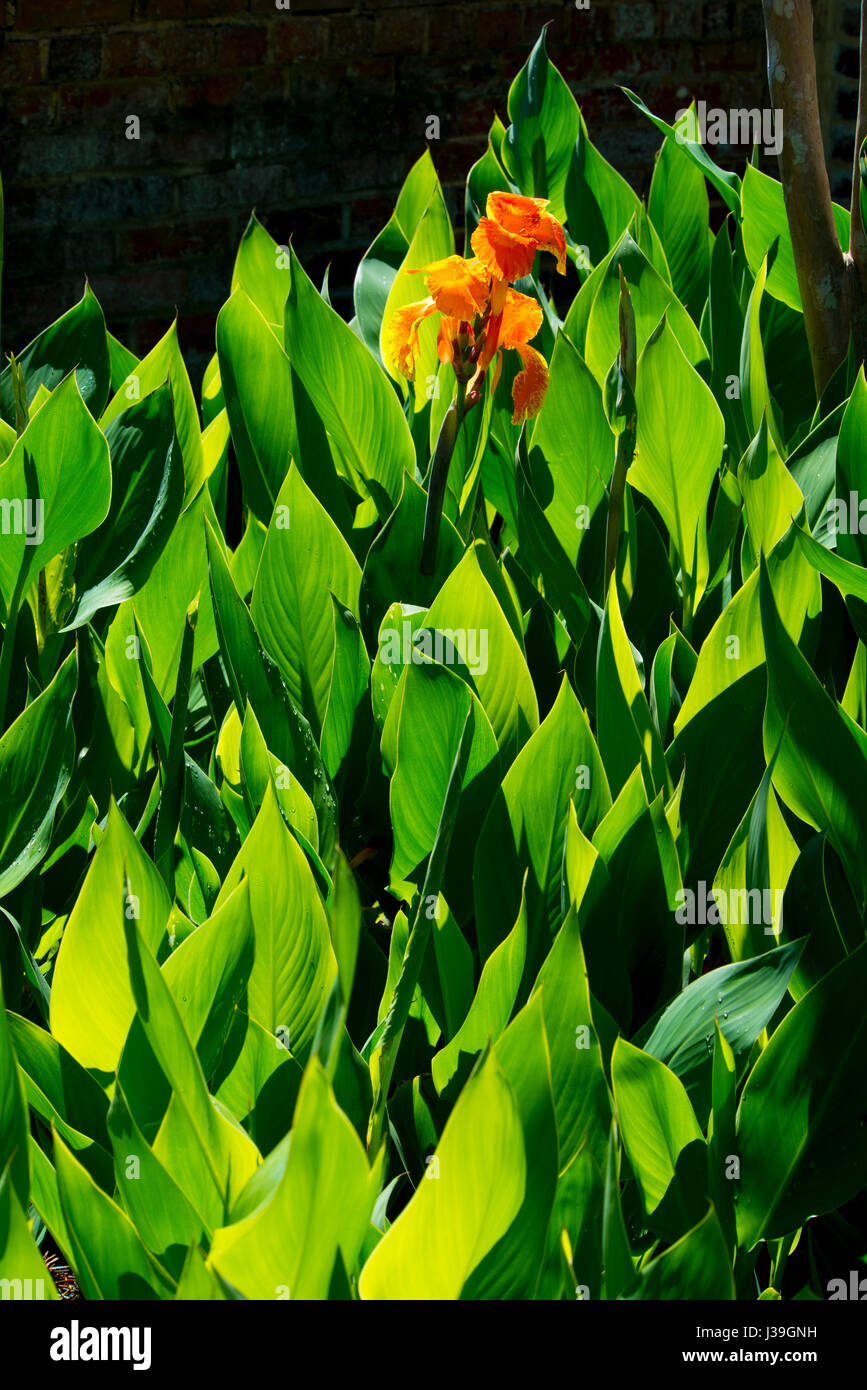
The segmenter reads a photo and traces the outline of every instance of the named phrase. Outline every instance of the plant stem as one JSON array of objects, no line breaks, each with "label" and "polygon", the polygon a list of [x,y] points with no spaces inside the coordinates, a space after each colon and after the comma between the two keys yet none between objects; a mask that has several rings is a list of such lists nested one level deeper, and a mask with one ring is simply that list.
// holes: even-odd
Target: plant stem
[{"label": "plant stem", "polygon": [[420,572],[425,575],[434,574],[439,532],[449,468],[463,417],[467,383],[458,380],[456,395],[449,407],[443,420],[432,460],[428,481],[428,493],[425,513]]}]

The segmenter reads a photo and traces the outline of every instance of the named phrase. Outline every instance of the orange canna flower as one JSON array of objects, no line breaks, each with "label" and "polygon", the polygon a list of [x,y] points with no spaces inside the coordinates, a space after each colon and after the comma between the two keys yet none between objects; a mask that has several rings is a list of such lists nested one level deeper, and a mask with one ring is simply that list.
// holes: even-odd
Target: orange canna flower
[{"label": "orange canna flower", "polygon": [[488,195],[486,211],[471,239],[471,245],[476,257],[492,275],[507,281],[513,281],[529,274],[538,250],[548,250],[557,256],[557,271],[565,275],[566,257],[565,234],[559,222],[544,211],[550,201],[502,192],[495,192]]},{"label": "orange canna flower", "polygon": [[459,381],[467,384],[464,412],[479,401],[486,373],[493,366],[492,388],[496,389],[502,365],[502,349],[517,349],[523,362],[513,386],[514,424],[522,423],[540,410],[548,383],[547,365],[542,355],[528,344],[542,326],[543,312],[537,301],[513,289],[509,282],[529,274],[538,249],[550,250],[557,258],[557,271],[565,274],[565,234],[561,225],[546,211],[549,200],[496,191],[488,196],[485,214],[471,240],[474,256],[469,258],[452,255],[408,274],[423,274],[429,297],[396,311],[386,331],[386,348],[401,374],[414,381],[419,349],[418,336],[420,320],[437,310],[441,315],[437,343],[439,361],[451,364]]},{"label": "orange canna flower", "polygon": [[488,293],[488,275],[481,263],[476,259],[468,260],[455,254],[428,266],[422,271],[410,271],[409,274],[424,273],[429,295],[442,313],[459,319],[470,320],[476,316],[485,304]]},{"label": "orange canna flower", "polygon": [[526,344],[515,343],[515,347],[522,359],[523,369],[516,377],[513,384],[512,393],[514,408],[512,423],[518,426],[537,414],[541,408],[548,386],[548,373],[547,364],[543,356],[535,349]]},{"label": "orange canna flower", "polygon": [[389,323],[385,334],[387,350],[396,363],[398,369],[404,377],[410,381],[414,381],[416,365],[419,351],[418,335],[420,322],[436,310],[436,305],[433,299],[426,300],[409,304],[396,311]]}]

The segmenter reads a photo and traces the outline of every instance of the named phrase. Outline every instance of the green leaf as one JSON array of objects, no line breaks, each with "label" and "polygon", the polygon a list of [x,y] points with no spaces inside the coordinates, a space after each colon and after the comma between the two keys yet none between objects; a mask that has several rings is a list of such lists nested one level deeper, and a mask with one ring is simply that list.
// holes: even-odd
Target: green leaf
[{"label": "green leaf", "polygon": [[0,1279],[4,1285],[3,1299],[58,1300],[59,1295],[34,1240],[25,1215],[27,1206],[26,1195],[22,1204],[17,1195],[9,1167],[0,1173]]},{"label": "green leaf", "polygon": [[[135,920],[150,951],[159,952],[165,939],[171,904],[159,874],[139,844],[117,805],[112,803],[103,835],[66,926],[56,960],[51,996],[51,1033],[83,1067],[113,1074],[136,1010],[127,967],[125,920]],[[94,922],[100,923],[98,938],[94,936]],[[80,1001],[88,1000],[86,1012]]]},{"label": "green leaf", "polygon": [[708,295],[711,241],[709,229],[709,204],[704,176],[698,166],[681,147],[674,136],[667,136],[656,159],[648,202],[648,213],[661,239],[671,273],[673,290],[697,323]]},{"label": "green leaf", "polygon": [[760,582],[761,621],[768,661],[768,695],[763,732],[765,752],[768,759],[781,742],[774,771],[774,785],[781,798],[806,822],[825,832],[840,856],[863,916],[867,903],[867,871],[862,850],[867,839],[867,808],[862,791],[867,770],[865,751],[791,639],[779,617],[766,566],[762,560]]},{"label": "green leaf", "polygon": [[95,530],[108,514],[111,494],[111,473],[108,446],[79,393],[75,375],[70,372],[29,424],[0,468],[0,494],[10,505],[3,507],[3,540],[0,549],[0,592],[8,613],[18,584],[22,595],[41,567],[59,552]]},{"label": "green leaf", "polygon": [[[666,321],[649,339],[638,362],[636,395],[637,423],[637,452],[627,475],[629,483],[649,498],[657,508],[675,544],[680,559],[689,612],[694,612],[708,579],[706,515],[710,489],[723,455],[724,420],[711,392],[687,360]],[[676,413],[670,409],[671,400],[680,402]]]},{"label": "green leaf", "polygon": [[[98,418],[104,409],[109,394],[111,369],[105,321],[101,307],[86,282],[83,298],[35,338],[16,358],[24,377],[29,407],[41,385],[51,393],[74,369],[79,392],[92,416]],[[15,421],[11,367],[7,367],[0,376],[0,413],[10,425]]]},{"label": "green leaf", "polygon": [[496,740],[479,702],[454,672],[434,662],[424,661],[406,666],[398,721],[396,762],[389,793],[394,840],[390,877],[395,886],[409,878],[428,856],[435,842],[446,792],[470,703],[474,705],[475,719],[474,737],[462,786],[455,849],[467,874],[471,872],[472,855],[482,818],[500,779]]},{"label": "green leaf", "polygon": [[285,304],[289,293],[290,275],[290,261],[285,249],[277,244],[255,216],[251,214],[241,239],[233,270],[231,292],[233,298],[238,287],[251,300],[278,339],[282,340]]},{"label": "green leaf", "polygon": [[[801,311],[802,305],[786,211],[782,184],[776,179],[769,177],[751,163],[746,166],[741,190],[741,220],[744,251],[753,275],[758,276],[763,262],[772,245],[779,238],[778,252],[767,278],[767,292],[793,309]],[[834,222],[841,246],[848,248],[850,216],[849,211],[838,204],[832,203]]]},{"label": "green leaf", "polygon": [[357,616],[361,571],[354,556],[333,522],[303,480],[297,468],[292,467],[281,489],[266,538],[253,592],[251,614],[265,647],[276,661],[291,697],[317,730],[321,728],[328,703],[338,646],[331,593]]},{"label": "green leaf", "polygon": [[614,169],[591,142],[583,115],[579,110],[577,134],[564,189],[564,201],[570,233],[581,249],[586,246],[590,264],[598,265],[618,242],[639,206],[639,200],[631,187]]},{"label": "green leaf", "polygon": [[244,718],[249,697],[268,748],[297,778],[315,807],[319,828],[319,850],[327,859],[333,848],[336,830],[336,804],[331,786],[308,722],[292,702],[276,665],[263,649],[253,621],[233,582],[217,533],[210,524],[205,527],[210,580],[221,655],[226,667],[229,685],[238,715]]},{"label": "green leaf", "polygon": [[743,498],[748,540],[754,564],[758,564],[759,554],[769,555],[793,522],[804,505],[804,500],[800,489],[781,459],[768,430],[767,415],[763,414],[758,433],[744,455],[737,472],[738,482]]},{"label": "green leaf", "polygon": [[663,788],[671,791],[662,748],[639,677],[631,647],[622,620],[616,582],[612,575],[597,651],[597,739],[609,786],[613,795],[618,795],[636,767],[640,765],[645,788],[650,798]]},{"label": "green leaf", "polygon": [[739,213],[741,181],[734,173],[721,169],[709,156],[701,142],[689,137],[694,133],[699,133],[690,128],[688,121],[682,118],[676,129],[652,114],[646,105],[635,93],[624,87],[622,89],[634,106],[646,116],[664,136],[674,135],[686,153],[698,166],[732,212]]},{"label": "green leaf", "polygon": [[147,1250],[130,1219],[114,1201],[100,1190],[60,1138],[54,1135],[54,1154],[61,1204],[70,1240],[69,1254],[78,1284],[85,1298],[92,1300],[152,1300],[170,1297],[173,1287],[167,1274]]},{"label": "green leaf", "polygon": [[[290,462],[290,453],[298,454],[290,364],[281,342],[243,288],[239,287],[221,310],[217,320],[217,351],[232,439],[240,470],[246,503],[258,520],[267,525]],[[281,402],[280,410],[274,408],[275,400]]]},{"label": "green leaf", "polygon": [[614,440],[604,411],[601,388],[564,330],[558,334],[549,370],[549,385],[542,408],[535,421],[529,444],[529,476],[533,491],[559,541],[573,565],[608,484],[614,463]]},{"label": "green leaf", "polygon": [[502,161],[508,173],[522,193],[550,199],[550,214],[562,223],[566,216],[564,193],[574,147],[580,131],[580,114],[572,92],[558,70],[549,60],[546,50],[546,32],[543,28],[527,62],[512,83],[508,98],[508,114],[512,124],[507,128],[501,151]]},{"label": "green leaf", "polygon": [[8,1180],[21,1208],[26,1211],[29,1199],[29,1175],[28,1146],[29,1124],[24,1092],[6,1014],[2,985],[0,981],[0,1170]]},{"label": "green leaf", "polygon": [[[291,1131],[269,1158],[233,1214],[233,1224],[216,1231],[207,1264],[250,1299],[327,1299],[335,1259],[340,1251],[346,1270],[353,1271],[380,1186],[381,1162],[369,1169],[363,1147],[345,1114],[339,1109],[319,1061],[312,1059],[303,1078]],[[268,1200],[258,1206],[252,1187],[259,1189],[266,1177],[278,1180]]]},{"label": "green leaf", "polygon": [[864,1035],[867,1024],[862,1005],[867,982],[867,948],[866,944],[834,968],[800,1000],[779,1025],[748,1078],[742,1095],[738,1119],[738,1142],[742,1173],[737,1211],[738,1239],[748,1250],[761,1238],[782,1236],[802,1225],[808,1218],[841,1207],[862,1187],[867,1153],[867,1080],[863,1064]]},{"label": "green leaf", "polygon": [[414,473],[415,454],[409,429],[391,383],[359,340],[338,315],[323,302],[294,254],[290,249],[292,265],[291,286],[285,320],[285,349],[309,396],[349,468],[361,476],[383,521],[398,502],[404,469]]},{"label": "green leaf", "polygon": [[[605,771],[585,714],[565,677],[551,711],[515,759],[488,810],[476,850],[474,873],[476,925],[482,957],[490,955],[508,923],[515,921],[524,894],[528,921],[528,966],[535,974],[562,922],[561,890],[566,822],[571,799],[581,828],[589,837],[610,808],[611,799]],[[526,871],[530,874],[522,893]]]},{"label": "green leaf", "polygon": [[635,1280],[621,1296],[626,1300],[663,1300],[715,1301],[730,1300],[736,1297],[734,1279],[725,1240],[715,1210],[711,1207],[703,1219],[660,1256],[642,1267]]},{"label": "green leaf", "polygon": [[398,1298],[410,1300],[457,1300],[473,1271],[507,1231],[524,1201],[527,1167],[521,1121],[515,1094],[493,1052],[488,1052],[465,1085],[451,1113],[425,1177],[408,1204],[369,1257],[359,1277],[359,1294],[366,1301]]},{"label": "green leaf", "polygon": [[64,630],[80,626],[101,609],[119,604],[141,589],[167,544],[182,508],[184,480],[175,433],[170,388],[166,384],[121,414],[105,431],[111,457],[112,493],[108,517],[80,548],[75,571],[76,606]]},{"label": "green leaf", "polygon": [[591,1002],[578,915],[573,909],[569,913],[537,977],[531,997],[541,996],[550,1060],[552,1088],[556,1113],[559,1147],[559,1172],[564,1172],[580,1149],[585,1148],[601,1166],[605,1162],[611,1118],[611,1103],[603,1069],[601,1051],[591,1012]]},{"label": "green leaf", "polygon": [[773,1017],[786,992],[788,983],[806,943],[799,941],[775,949],[752,959],[711,970],[689,985],[670,1004],[643,1045],[644,1051],[664,1063],[682,1082],[700,1120],[706,1118],[710,1106],[714,1029],[715,1022],[737,1062],[742,1064],[757,1038]]},{"label": "green leaf", "polygon": [[511,1226],[475,1269],[462,1290],[462,1300],[500,1300],[535,1297],[545,1250],[546,1231],[557,1183],[557,1132],[552,1097],[541,996],[537,995],[511,1023],[493,1049],[504,1074],[514,1093],[522,1125],[528,1171],[532,1171],[532,1181],[527,1182],[523,1202]]},{"label": "green leaf", "polygon": [[[460,563],[448,578],[428,611],[424,627],[434,634],[438,631],[461,651],[466,653],[466,664],[457,670],[479,697],[496,736],[501,752],[509,762],[538,725],[537,699],[525,658],[500,604],[481,567],[478,543],[468,549]],[[431,637],[419,647],[430,656],[435,648],[435,641]]]},{"label": "green leaf", "polygon": [[[689,1227],[695,1217],[696,1194],[691,1184],[687,1161],[690,1156],[690,1146],[697,1142],[703,1148],[703,1137],[685,1089],[673,1072],[657,1060],[620,1037],[615,1043],[611,1063],[612,1084],[619,1123],[629,1160],[637,1179],[648,1220],[662,1229],[664,1234],[677,1234]],[[702,1151],[701,1167],[702,1177],[705,1163]]]},{"label": "green leaf", "polygon": [[283,820],[270,784],[254,825],[223,884],[214,909],[221,909],[245,873],[250,884],[250,908],[255,932],[256,952],[247,992],[250,1016],[273,1034],[279,1030],[294,1054],[301,1057],[310,1043],[336,973],[336,963],[331,945],[326,915],[308,862]]},{"label": "green leaf", "polygon": [[165,383],[167,378],[171,388],[177,436],[183,460],[185,482],[184,507],[188,507],[205,481],[205,473],[201,431],[197,408],[188,373],[179,348],[176,320],[169,330],[144,359],[134,367],[110,401],[99,422],[102,430],[134,403],[143,399]]},{"label": "green leaf", "polygon": [[0,806],[0,897],[5,896],[24,880],[45,855],[50,843],[57,808],[66,790],[72,773],[74,750],[71,709],[78,678],[76,653],[71,652],[47,688],[32,701],[0,738],[0,776],[4,791]]},{"label": "green leaf", "polygon": [[456,1076],[463,1082],[476,1056],[490,1040],[495,1042],[506,1028],[515,1005],[524,968],[527,945],[527,921],[525,903],[523,899],[517,920],[512,930],[485,961],[476,993],[464,1022],[451,1041],[434,1056],[432,1066],[433,1081],[439,1095],[447,1092]]}]

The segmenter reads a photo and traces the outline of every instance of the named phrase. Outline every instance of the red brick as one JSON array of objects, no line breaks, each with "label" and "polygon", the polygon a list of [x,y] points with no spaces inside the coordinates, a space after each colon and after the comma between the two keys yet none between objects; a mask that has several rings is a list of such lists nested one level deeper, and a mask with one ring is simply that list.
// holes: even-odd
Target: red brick
[{"label": "red brick", "polygon": [[35,121],[44,126],[54,118],[55,100],[53,89],[46,87],[24,87],[13,89],[3,94],[3,112],[6,123],[18,121],[25,125]]},{"label": "red brick", "polygon": [[219,0],[219,4],[214,0],[187,0],[187,14],[190,18],[213,19],[229,17],[236,14],[246,13],[248,9],[247,0]]},{"label": "red brick", "polygon": [[[424,51],[429,20],[429,11],[419,7],[414,13],[382,14],[377,16],[375,22],[373,51],[377,54],[404,54]],[[430,14],[430,22],[435,23],[435,16]]]},{"label": "red brick", "polygon": [[270,29],[274,60],[279,63],[318,58],[324,54],[327,40],[328,24],[324,19],[307,18],[293,19],[291,23],[273,25]]},{"label": "red brick", "polygon": [[224,243],[229,234],[230,224],[228,219],[195,221],[187,224],[172,223],[153,227],[129,229],[119,233],[117,239],[118,257],[124,263],[147,264],[164,260],[179,260],[185,257],[211,254],[216,246]]},{"label": "red brick", "polygon": [[116,304],[128,311],[131,306],[144,311],[162,310],[164,306],[172,304],[180,305],[185,293],[187,273],[182,267],[168,268],[136,269],[126,272],[107,274],[101,271],[93,275],[91,283],[93,291],[108,315]]},{"label": "red brick", "polygon": [[166,31],[164,43],[165,63],[166,68],[173,71],[190,72],[208,71],[213,64],[216,36],[214,29],[203,26],[179,27]]},{"label": "red brick", "polygon": [[246,68],[259,67],[266,58],[268,40],[267,31],[263,26],[239,25],[231,25],[220,30],[217,46],[216,64],[217,68]]},{"label": "red brick", "polygon": [[374,32],[374,21],[372,17],[333,16],[329,25],[329,57],[355,60],[363,57],[372,51]]},{"label": "red brick", "polygon": [[130,17],[130,0],[76,0],[73,17],[70,13],[70,0],[18,0],[15,26],[18,33],[34,30],[65,30],[71,27],[79,28],[97,24],[117,24],[127,22]]},{"label": "red brick", "polygon": [[104,35],[102,72],[105,78],[137,77],[143,74],[161,71],[163,62],[162,36],[159,32],[147,33],[125,32]]},{"label": "red brick", "polygon": [[135,114],[141,117],[164,112],[168,109],[168,94],[166,86],[159,81],[131,81],[112,84],[89,84],[81,86],[60,86],[58,116],[59,120],[89,119],[101,112],[105,120],[122,121],[127,114]]},{"label": "red brick", "polygon": [[22,86],[38,84],[42,77],[42,58],[41,45],[38,40],[18,41],[11,39],[4,41],[0,36],[0,82]]}]

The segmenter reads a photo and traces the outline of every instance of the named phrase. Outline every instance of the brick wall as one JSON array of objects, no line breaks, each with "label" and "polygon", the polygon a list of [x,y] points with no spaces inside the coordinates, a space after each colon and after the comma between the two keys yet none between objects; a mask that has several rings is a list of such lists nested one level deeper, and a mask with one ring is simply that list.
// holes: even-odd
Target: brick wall
[{"label": "brick wall", "polygon": [[[418,0],[293,0],[286,11],[271,0],[9,0],[0,0],[0,166],[5,184],[7,239],[3,302],[3,347],[17,349],[80,296],[86,272],[114,333],[142,355],[166,329],[178,305],[181,342],[197,378],[213,349],[215,313],[226,297],[237,243],[252,206],[280,243],[290,238],[317,283],[329,262],[334,306],[349,315],[355,264],[390,212],[402,179],[425,146],[425,117],[439,115],[442,137],[431,148],[456,221],[460,220],[466,172],[483,151],[494,110],[505,120],[509,85],[547,20],[549,54],[574,88],[595,140],[612,163],[645,191],[659,139],[618,90],[620,83],[638,90],[653,110],[671,117],[688,91],[716,105],[766,105],[761,0],[593,0],[585,12],[569,0]],[[130,115],[140,118],[141,139],[125,138]]]}]

